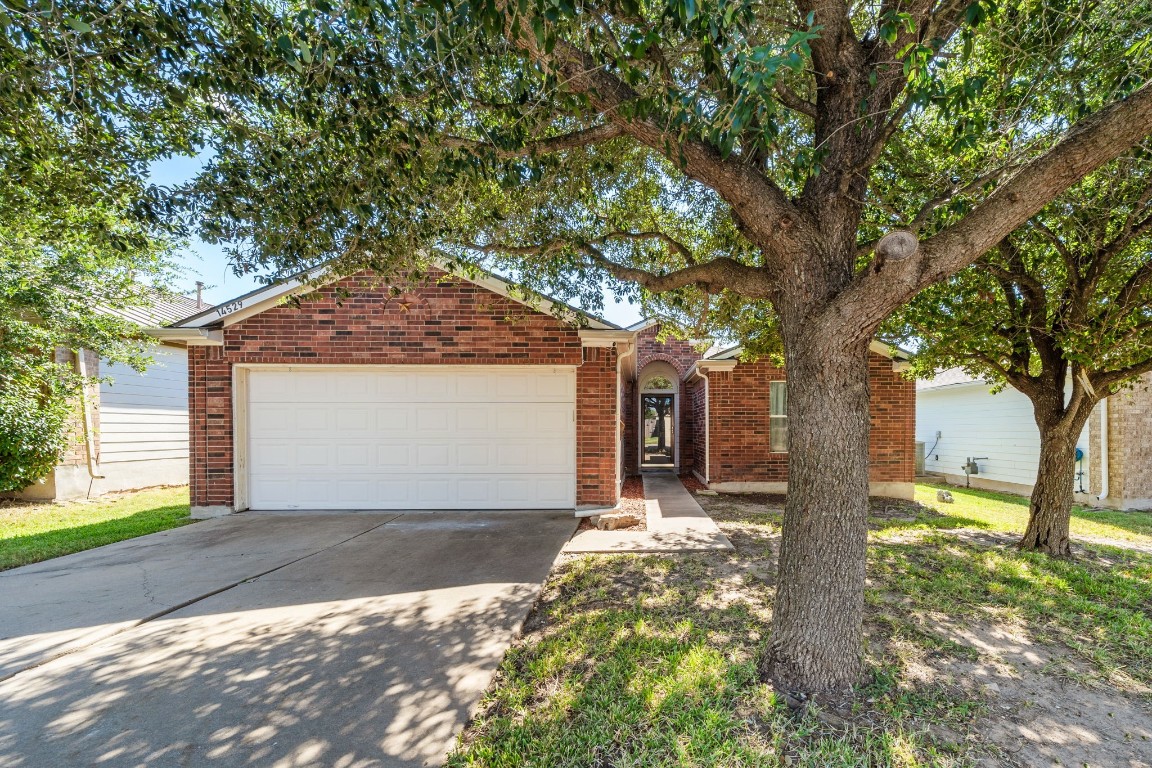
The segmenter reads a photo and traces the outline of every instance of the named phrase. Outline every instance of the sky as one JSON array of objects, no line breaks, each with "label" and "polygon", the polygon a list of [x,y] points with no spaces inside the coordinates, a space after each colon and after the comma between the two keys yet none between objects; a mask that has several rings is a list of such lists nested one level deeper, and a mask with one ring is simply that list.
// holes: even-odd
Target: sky
[{"label": "sky", "polygon": [[[177,256],[184,272],[175,287],[187,296],[195,296],[197,280],[204,282],[203,299],[210,304],[222,303],[248,292],[262,285],[257,275],[238,276],[233,273],[223,245],[215,245],[193,238]],[[209,156],[205,154],[198,156],[176,156],[154,163],[150,169],[150,179],[161,186],[172,186],[186,182],[195,176]],[[606,290],[603,309],[599,314],[608,320],[623,327],[640,320],[639,308],[627,302],[618,302]]]}]

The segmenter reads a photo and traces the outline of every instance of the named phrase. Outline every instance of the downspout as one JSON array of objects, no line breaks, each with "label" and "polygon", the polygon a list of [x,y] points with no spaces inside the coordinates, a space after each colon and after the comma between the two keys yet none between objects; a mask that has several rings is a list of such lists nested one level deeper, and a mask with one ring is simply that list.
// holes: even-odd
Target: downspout
[{"label": "downspout", "polygon": [[704,414],[704,465],[702,474],[697,473],[697,477],[707,486],[710,478],[710,404],[709,381],[708,376],[702,373],[698,365],[694,365],[691,371],[689,379],[698,379],[703,382]]},{"label": "downspout", "polygon": [[1104,501],[1109,496],[1109,427],[1108,408],[1109,398],[1105,398],[1100,401],[1100,438],[1099,442],[1100,448],[1100,493],[1097,497],[1097,501]]},{"label": "downspout", "polygon": [[87,392],[89,380],[83,350],[73,350],[76,362],[77,371],[83,381],[80,390],[80,398],[82,411],[88,473],[92,479],[103,479],[104,477],[99,468],[95,446],[95,438],[90,400]]},{"label": "downspout", "polygon": [[704,430],[705,434],[704,471],[704,483],[707,487],[710,481],[710,385],[709,378],[703,375],[704,383],[704,391],[703,395],[705,408]]}]

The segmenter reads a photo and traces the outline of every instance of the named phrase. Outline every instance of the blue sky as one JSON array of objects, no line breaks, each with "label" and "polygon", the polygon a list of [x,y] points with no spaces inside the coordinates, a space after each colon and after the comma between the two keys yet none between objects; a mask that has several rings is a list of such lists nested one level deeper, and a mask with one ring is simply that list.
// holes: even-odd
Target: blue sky
[{"label": "blue sky", "polygon": [[[208,303],[219,304],[262,285],[255,275],[239,277],[233,273],[223,246],[210,244],[194,238],[179,255],[184,273],[177,284],[179,290],[189,296],[195,296],[195,284],[198,279],[205,283],[204,298]],[[153,164],[151,168],[151,181],[163,186],[171,186],[187,182],[199,171],[208,155],[195,156],[176,156]],[[606,292],[602,314],[608,320],[623,326],[636,322],[640,317],[637,307],[626,302],[617,303],[612,295]]]}]

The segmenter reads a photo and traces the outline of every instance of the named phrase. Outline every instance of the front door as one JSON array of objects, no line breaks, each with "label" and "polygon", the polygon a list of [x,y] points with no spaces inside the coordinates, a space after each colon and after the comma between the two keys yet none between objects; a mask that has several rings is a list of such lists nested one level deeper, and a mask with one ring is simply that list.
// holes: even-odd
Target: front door
[{"label": "front door", "polygon": [[641,468],[673,468],[675,464],[675,395],[669,394],[656,395],[644,394],[641,403]]}]

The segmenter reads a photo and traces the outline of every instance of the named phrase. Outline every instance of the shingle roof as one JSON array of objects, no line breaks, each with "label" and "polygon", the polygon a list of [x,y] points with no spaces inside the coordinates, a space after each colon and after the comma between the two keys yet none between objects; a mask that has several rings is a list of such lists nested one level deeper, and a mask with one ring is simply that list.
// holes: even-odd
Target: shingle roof
[{"label": "shingle roof", "polygon": [[198,304],[195,298],[151,289],[152,303],[146,306],[136,306],[124,308],[101,308],[105,312],[144,327],[167,325],[203,311],[211,306],[207,304]]},{"label": "shingle roof", "polygon": [[957,367],[940,371],[931,379],[916,380],[916,391],[922,391],[978,382],[982,380],[967,374],[963,369]]}]

